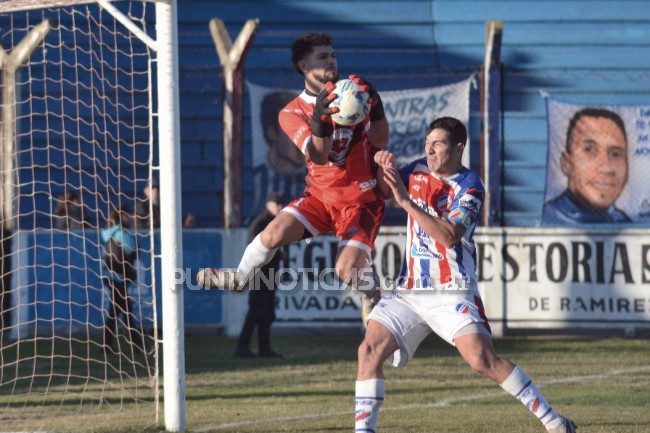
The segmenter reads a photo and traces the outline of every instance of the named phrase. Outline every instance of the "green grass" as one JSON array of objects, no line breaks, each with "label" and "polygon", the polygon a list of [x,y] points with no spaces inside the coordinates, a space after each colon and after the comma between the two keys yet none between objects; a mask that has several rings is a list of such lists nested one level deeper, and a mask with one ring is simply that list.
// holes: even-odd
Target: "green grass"
[{"label": "green grass", "polygon": [[[256,359],[244,360],[232,358],[235,340],[220,336],[186,336],[186,401],[188,430],[192,432],[330,432],[353,432],[354,384],[356,369],[356,350],[361,338],[359,334],[334,336],[311,330],[294,334],[273,336],[274,348],[285,355],[284,359]],[[494,340],[498,353],[523,367],[538,384],[555,409],[578,422],[579,433],[603,432],[648,433],[650,427],[650,343],[642,339],[543,337],[512,337]],[[417,433],[421,432],[468,433],[544,433],[543,427],[524,407],[495,384],[471,371],[452,347],[432,336],[425,341],[410,364],[400,370],[386,365],[386,399],[380,415],[378,433]],[[152,420],[154,407],[146,398],[137,405],[124,403],[119,412],[113,404],[87,408],[76,403],[67,408],[59,394],[46,398],[43,405],[14,408],[9,404],[8,389],[1,387],[0,395],[0,431],[25,430],[123,432],[156,432],[164,429]]]}]

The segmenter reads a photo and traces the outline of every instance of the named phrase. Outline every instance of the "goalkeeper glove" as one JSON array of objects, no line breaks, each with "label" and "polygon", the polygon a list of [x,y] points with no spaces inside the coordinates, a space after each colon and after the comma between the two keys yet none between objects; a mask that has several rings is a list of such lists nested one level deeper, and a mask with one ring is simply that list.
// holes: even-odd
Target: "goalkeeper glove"
[{"label": "goalkeeper glove", "polygon": [[327,82],[325,86],[318,95],[316,101],[311,120],[311,125],[312,135],[318,137],[322,138],[330,136],[333,132],[333,124],[330,115],[338,111],[338,107],[330,108],[329,106],[333,100],[337,98],[336,94],[332,93],[335,88],[334,84],[331,82]]},{"label": "goalkeeper glove", "polygon": [[349,76],[349,80],[350,79],[361,87],[361,90],[366,92],[370,95],[368,101],[371,106],[369,116],[371,122],[382,120],[385,116],[383,104],[381,99],[378,93],[374,87],[370,82],[363,78],[357,75],[353,74]]}]

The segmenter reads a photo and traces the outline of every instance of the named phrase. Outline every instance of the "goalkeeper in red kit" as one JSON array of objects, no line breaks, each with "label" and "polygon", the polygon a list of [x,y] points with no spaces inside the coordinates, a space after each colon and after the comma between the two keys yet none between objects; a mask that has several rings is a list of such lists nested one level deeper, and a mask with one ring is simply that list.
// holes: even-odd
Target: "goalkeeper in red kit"
[{"label": "goalkeeper in red kit", "polygon": [[331,36],[320,33],[309,33],[297,37],[291,46],[292,62],[295,70],[304,77],[305,88],[302,93],[284,107],[279,114],[279,125],[304,155],[308,171],[303,195],[289,203],[282,211],[247,247],[236,271],[207,268],[199,271],[198,282],[208,287],[221,287],[239,291],[247,287],[255,272],[273,257],[277,249],[290,243],[329,232],[340,238],[335,267],[336,275],[345,285],[363,293],[364,314],[370,309],[380,296],[373,278],[370,257],[384,212],[384,198],[378,189],[373,158],[376,152],[388,145],[389,129],[382,102],[375,88],[367,81],[356,75],[349,76],[368,93],[371,107],[368,117],[358,124],[348,127],[335,124],[330,117],[335,109],[328,106],[337,96],[332,93],[335,83],[339,78],[336,55]]}]

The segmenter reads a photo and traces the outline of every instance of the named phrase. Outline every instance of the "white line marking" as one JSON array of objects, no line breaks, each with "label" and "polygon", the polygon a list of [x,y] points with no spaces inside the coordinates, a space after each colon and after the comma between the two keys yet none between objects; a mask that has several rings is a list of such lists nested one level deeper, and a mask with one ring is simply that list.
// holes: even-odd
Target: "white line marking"
[{"label": "white line marking", "polygon": [[[192,431],[199,432],[264,424],[271,423],[335,417],[348,416],[353,420],[353,407],[349,411],[339,412],[332,412],[320,414],[306,414],[301,416],[281,417],[234,422],[201,427],[199,428],[191,428]],[[508,395],[501,390],[499,392],[495,392],[463,397],[452,397],[446,398],[430,403],[412,404],[390,407],[383,406],[381,411],[391,411],[406,410],[426,408],[437,408],[449,406],[453,404],[503,396]],[[650,371],[650,365],[629,369],[616,369],[606,373],[573,376],[559,379],[555,379],[537,384],[540,387],[584,381],[605,379],[617,376],[646,372]]]}]

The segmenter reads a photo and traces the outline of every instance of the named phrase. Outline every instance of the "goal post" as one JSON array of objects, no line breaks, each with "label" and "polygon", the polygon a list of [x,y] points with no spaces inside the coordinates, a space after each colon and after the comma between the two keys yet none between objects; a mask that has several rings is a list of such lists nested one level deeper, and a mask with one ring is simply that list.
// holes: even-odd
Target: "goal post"
[{"label": "goal post", "polygon": [[[3,252],[0,285],[0,404],[7,409],[2,416],[11,430],[70,428],[70,419],[84,424],[108,422],[115,427],[114,409],[141,410],[153,403],[151,423],[158,423],[158,344],[162,343],[164,378],[164,420],[167,431],[185,430],[183,282],[176,279],[176,270],[182,269],[180,142],[176,0],[7,0],[0,2],[0,66],[2,73],[0,200]],[[157,334],[156,285],[162,296],[162,338]],[[160,230],[153,224],[157,205],[160,211]],[[159,177],[159,202],[151,191]],[[64,424],[50,423],[60,413]],[[113,417],[101,418],[103,407]],[[75,417],[65,410],[74,407]]]},{"label": "goal post", "polygon": [[159,108],[160,170],[167,175],[161,177],[161,191],[166,192],[161,198],[161,226],[165,228],[161,233],[162,252],[163,324],[164,392],[165,424],[169,431],[185,431],[185,393],[183,283],[176,280],[176,270],[182,269],[181,193],[180,154],[180,127],[178,83],[177,21],[176,1],[173,0],[166,4],[156,4],[156,24],[158,41],[158,88]]}]

